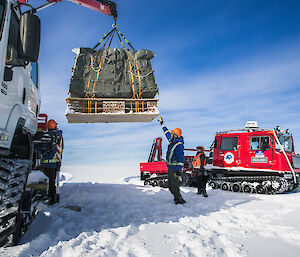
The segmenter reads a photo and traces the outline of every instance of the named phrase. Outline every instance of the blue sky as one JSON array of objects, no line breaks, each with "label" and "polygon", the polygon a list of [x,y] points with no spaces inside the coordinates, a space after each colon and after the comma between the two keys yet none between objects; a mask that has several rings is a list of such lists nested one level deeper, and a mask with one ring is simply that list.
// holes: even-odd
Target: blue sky
[{"label": "blue sky", "polygon": [[[210,146],[216,132],[225,129],[242,128],[247,120],[257,120],[262,127],[272,128],[279,124],[284,128],[289,128],[294,135],[297,152],[300,152],[300,50],[300,2],[294,1],[212,0],[187,2],[174,0],[155,1],[117,0],[119,16],[118,27],[137,49],[150,49],[156,53],[153,63],[157,82],[160,89],[159,108],[168,128],[180,127],[183,131],[186,147],[194,147],[198,145]],[[64,116],[65,104],[74,59],[74,55],[71,50],[76,47],[93,47],[103,35],[111,29],[112,18],[69,2],[64,1],[39,13],[42,23],[42,34],[40,56],[40,86],[42,97],[42,110],[57,120],[64,133],[65,142],[64,165],[111,167],[118,165],[127,165],[138,168],[139,162],[147,160],[153,138],[164,135],[156,121],[145,124],[68,124]],[[165,148],[167,143],[165,138],[163,142]]]}]

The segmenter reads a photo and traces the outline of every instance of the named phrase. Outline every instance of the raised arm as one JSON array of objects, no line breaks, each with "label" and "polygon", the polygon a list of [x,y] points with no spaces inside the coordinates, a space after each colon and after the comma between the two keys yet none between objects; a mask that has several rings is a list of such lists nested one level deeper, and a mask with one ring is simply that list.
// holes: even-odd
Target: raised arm
[{"label": "raised arm", "polygon": [[163,121],[162,117],[160,117],[158,121],[161,125],[164,132],[166,136],[168,141],[172,140],[171,139],[171,133],[170,132],[164,124]]}]

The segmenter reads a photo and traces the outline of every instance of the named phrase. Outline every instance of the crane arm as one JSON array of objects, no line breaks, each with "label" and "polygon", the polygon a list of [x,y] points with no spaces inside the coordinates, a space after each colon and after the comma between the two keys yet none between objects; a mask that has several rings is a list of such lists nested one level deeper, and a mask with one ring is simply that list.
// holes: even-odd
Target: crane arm
[{"label": "crane arm", "polygon": [[[69,1],[88,8],[102,13],[104,14],[113,16],[116,21],[117,18],[117,10],[116,5],[117,4],[112,1],[108,0],[67,0]],[[48,3],[37,8],[34,9],[39,10],[40,10],[52,5],[58,2],[61,2],[61,0],[47,0]],[[21,4],[27,4],[28,0],[16,0]]]},{"label": "crane arm", "polygon": [[105,0],[67,0],[69,1],[91,9],[102,13],[108,15],[112,15],[113,17],[117,17],[117,12],[116,5],[113,1]]}]

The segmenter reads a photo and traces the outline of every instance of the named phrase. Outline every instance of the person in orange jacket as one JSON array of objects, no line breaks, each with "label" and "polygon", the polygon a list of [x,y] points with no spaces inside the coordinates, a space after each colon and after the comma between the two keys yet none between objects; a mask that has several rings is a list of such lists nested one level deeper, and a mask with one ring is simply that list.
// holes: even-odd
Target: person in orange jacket
[{"label": "person in orange jacket", "polygon": [[197,194],[203,194],[204,197],[208,197],[206,190],[206,185],[209,179],[209,177],[207,173],[204,168],[204,167],[206,163],[206,158],[204,153],[204,149],[205,150],[203,146],[200,146],[196,148],[198,150],[195,156],[192,165],[193,163],[193,173],[195,174],[197,189]]}]

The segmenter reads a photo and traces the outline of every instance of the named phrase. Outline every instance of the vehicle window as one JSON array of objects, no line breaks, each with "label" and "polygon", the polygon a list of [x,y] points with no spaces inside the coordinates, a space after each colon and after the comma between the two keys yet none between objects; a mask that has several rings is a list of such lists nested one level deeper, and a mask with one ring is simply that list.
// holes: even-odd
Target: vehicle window
[{"label": "vehicle window", "polygon": [[[280,142],[280,143],[284,149],[285,151],[292,152],[293,148],[293,143],[292,136],[288,135],[289,136],[285,135],[281,135],[279,134],[277,135]],[[279,146],[276,141],[276,149],[280,150],[280,146]]]},{"label": "vehicle window", "polygon": [[251,137],[250,145],[250,149],[253,150],[263,150],[261,151],[269,150],[270,148],[270,138],[268,137],[258,136],[256,137]]},{"label": "vehicle window", "polygon": [[32,69],[31,72],[31,78],[33,82],[36,86],[37,88],[38,86],[38,63],[36,62],[32,63],[31,64]]},{"label": "vehicle window", "polygon": [[252,137],[251,140],[250,149],[253,150],[259,150],[259,137]]},{"label": "vehicle window", "polygon": [[228,138],[222,138],[221,141],[221,150],[224,151],[233,151],[237,150],[238,138],[239,137],[230,137]]},{"label": "vehicle window", "polygon": [[294,168],[300,169],[300,156],[292,156],[292,163]]},{"label": "vehicle window", "polygon": [[9,65],[24,65],[24,60],[21,59],[20,48],[21,43],[19,34],[20,36],[19,20],[14,10],[12,10],[12,13],[10,22],[9,37],[7,51],[6,63]]},{"label": "vehicle window", "polygon": [[1,32],[0,37],[0,41],[2,38],[2,34],[4,22],[4,15],[5,5],[6,1],[4,0],[0,0],[0,23],[1,21],[0,27],[1,31],[0,34]]}]

